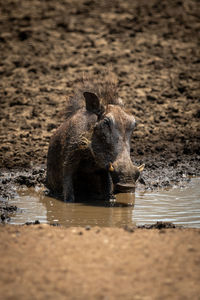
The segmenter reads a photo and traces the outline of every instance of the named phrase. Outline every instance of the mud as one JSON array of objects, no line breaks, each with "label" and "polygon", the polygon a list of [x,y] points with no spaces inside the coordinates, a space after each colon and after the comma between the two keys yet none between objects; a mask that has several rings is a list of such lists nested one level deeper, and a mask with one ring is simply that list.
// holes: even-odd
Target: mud
[{"label": "mud", "polygon": [[7,200],[15,193],[16,185],[36,186],[44,183],[45,179],[47,150],[50,137],[63,120],[61,116],[66,104],[66,99],[74,90],[84,74],[98,77],[110,67],[119,80],[119,95],[136,118],[137,126],[133,134],[131,154],[134,163],[138,165],[145,163],[145,169],[137,189],[154,189],[188,182],[188,175],[200,175],[199,139],[200,135],[199,126],[200,109],[199,102],[199,57],[198,7],[196,1],[148,1],[126,1],[122,3],[117,0],[109,4],[105,0],[99,4],[94,1],[64,1],[60,3],[49,1],[42,3],[35,1],[0,1],[1,14],[0,29],[0,52],[2,58],[0,64],[0,124],[1,128],[0,161],[1,175],[0,195]]},{"label": "mud", "polygon": [[[200,175],[199,139],[200,135],[199,76],[199,6],[197,0],[161,1],[155,0],[95,1],[76,1],[0,0],[0,7],[0,161],[1,175],[0,173],[1,216],[10,197],[15,194],[17,185],[34,186],[43,185],[46,171],[46,157],[49,140],[56,127],[63,121],[60,114],[65,108],[66,98],[70,94],[84,73],[97,76],[110,66],[119,79],[119,94],[136,118],[137,126],[133,136],[131,154],[135,164],[146,163],[142,179],[145,184],[139,183],[137,189],[153,189],[174,184],[186,184],[189,175]],[[166,229],[165,235],[160,235],[152,231],[139,231],[132,241],[128,232],[113,229],[102,232],[100,240],[95,231],[82,231],[82,236],[63,229],[58,232],[56,227],[42,230],[35,224],[36,229],[1,227],[1,244],[0,248],[2,261],[0,268],[1,295],[5,299],[31,299],[65,299],[85,299],[117,299],[149,299],[199,299],[199,230]]]},{"label": "mud", "polygon": [[8,222],[10,221],[10,217],[14,214],[13,213],[17,211],[17,206],[9,205],[3,201],[2,201],[3,199],[0,200],[1,201],[0,210],[0,224],[1,222],[3,223]]},{"label": "mud", "polygon": [[[93,1],[63,1],[58,3],[54,1],[47,1],[43,3],[36,1],[9,1],[1,1],[0,41],[1,63],[0,62],[1,122],[0,167],[11,168],[15,167],[22,168],[45,164],[49,139],[55,129],[62,122],[59,113],[64,109],[66,98],[72,91],[84,73],[96,76],[111,65],[113,71],[119,79],[119,94],[136,117],[138,125],[133,136],[132,158],[139,162],[145,162],[147,172],[157,173],[157,169],[170,166],[178,170],[180,164],[184,164],[182,170],[193,174],[199,171],[199,119],[200,115],[199,98],[199,87],[198,6],[196,1],[147,1],[114,1],[110,3],[103,1],[99,3]],[[196,164],[189,165],[195,160]]]}]

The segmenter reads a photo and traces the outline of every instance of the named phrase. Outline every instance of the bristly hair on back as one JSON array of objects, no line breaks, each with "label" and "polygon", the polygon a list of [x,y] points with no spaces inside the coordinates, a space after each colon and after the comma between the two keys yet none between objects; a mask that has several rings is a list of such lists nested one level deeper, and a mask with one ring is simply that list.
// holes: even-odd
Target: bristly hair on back
[{"label": "bristly hair on back", "polygon": [[77,86],[73,94],[73,95],[68,97],[67,101],[67,105],[65,110],[63,114],[65,118],[69,118],[72,115],[78,110],[85,106],[85,102],[83,94],[85,92],[90,92],[95,94],[100,100],[102,105],[106,106],[110,104],[117,105],[122,105],[122,101],[118,94],[118,82],[116,77],[114,73],[110,72],[106,72],[96,75],[85,75],[85,73]]}]

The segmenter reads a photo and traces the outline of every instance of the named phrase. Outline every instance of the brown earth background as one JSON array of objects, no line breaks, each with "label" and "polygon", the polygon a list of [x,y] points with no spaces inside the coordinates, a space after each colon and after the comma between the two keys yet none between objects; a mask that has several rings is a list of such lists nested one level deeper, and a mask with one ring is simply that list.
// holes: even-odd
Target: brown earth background
[{"label": "brown earth background", "polygon": [[[153,0],[96,1],[92,0],[43,0],[0,0],[0,156],[1,180],[0,193],[3,198],[8,197],[13,183],[10,172],[15,183],[30,185],[40,184],[44,181],[46,159],[49,140],[56,127],[62,122],[61,114],[65,107],[67,96],[71,94],[83,75],[97,76],[110,67],[119,80],[119,94],[125,104],[136,117],[137,125],[133,135],[131,155],[137,164],[145,163],[144,178],[150,188],[167,185],[173,180],[179,181],[183,177],[200,174],[200,155],[199,148],[200,128],[199,124],[200,112],[199,99],[200,59],[199,50],[200,8],[198,1],[192,0],[161,1]],[[93,228],[89,230],[82,228],[55,228],[47,225],[21,226],[0,225],[0,299],[134,299],[138,300],[159,299],[200,299],[200,250],[200,229],[134,229],[126,230],[114,228]],[[27,172],[25,177],[16,175],[14,168]]]},{"label": "brown earth background", "polygon": [[69,1],[23,1],[11,0],[6,1],[0,0],[0,50],[1,54],[0,69],[0,122],[1,126],[0,167],[29,167],[35,165],[45,164],[49,139],[55,129],[62,121],[59,113],[65,108],[67,96],[71,93],[84,74],[97,75],[111,66],[119,81],[119,93],[125,104],[135,116],[138,124],[133,136],[132,156],[143,161],[148,157],[172,159],[171,163],[174,167],[185,156],[192,155],[196,160],[199,153],[199,139],[200,135],[199,76],[199,8],[198,1],[189,0],[183,1],[159,1],[155,0],[147,1],[95,1],[91,0]]}]

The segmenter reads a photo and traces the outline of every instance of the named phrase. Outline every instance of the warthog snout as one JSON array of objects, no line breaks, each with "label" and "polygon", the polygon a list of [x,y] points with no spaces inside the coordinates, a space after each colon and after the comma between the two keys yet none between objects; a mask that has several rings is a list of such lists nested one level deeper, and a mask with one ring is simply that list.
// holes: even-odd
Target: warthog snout
[{"label": "warthog snout", "polygon": [[135,191],[136,183],[140,175],[144,168],[144,164],[138,167],[133,165],[129,157],[128,159],[121,159],[110,165],[109,169],[110,171],[113,182],[114,193],[126,193],[133,192]]}]

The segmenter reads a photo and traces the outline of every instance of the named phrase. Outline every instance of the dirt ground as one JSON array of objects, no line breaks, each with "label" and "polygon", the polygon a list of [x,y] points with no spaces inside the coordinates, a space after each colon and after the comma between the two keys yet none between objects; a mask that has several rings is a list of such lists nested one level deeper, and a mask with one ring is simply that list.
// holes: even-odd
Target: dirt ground
[{"label": "dirt ground", "polygon": [[[56,128],[62,121],[61,113],[65,108],[67,96],[72,92],[84,74],[96,76],[110,67],[119,80],[119,95],[136,118],[137,126],[133,134],[131,155],[136,164],[146,163],[143,178],[146,186],[138,184],[138,188],[155,188],[181,183],[188,180],[188,176],[200,175],[199,127],[200,109],[199,101],[200,87],[199,19],[200,11],[197,0],[148,0],[101,1],[91,0],[50,0],[46,1],[32,0],[0,0],[0,179],[1,221],[6,222],[8,214],[16,209],[7,203],[7,199],[15,193],[15,186],[24,184],[28,186],[42,185],[45,179],[47,150],[50,137]],[[0,299],[164,299],[200,299],[199,281],[200,277],[200,231],[196,229],[135,229],[133,233],[120,229],[104,229],[94,228],[90,230],[70,228],[55,228],[47,225],[21,226],[0,225],[0,232],[0,292]]]},{"label": "dirt ground", "polygon": [[19,227],[17,226],[1,225],[0,236],[1,241],[0,252],[1,261],[0,268],[0,284],[1,294],[0,298],[5,300],[10,299],[100,299],[133,299],[137,300],[152,299],[199,299],[200,291],[199,279],[200,275],[200,229],[154,229],[150,230],[144,229],[137,229],[133,232],[129,232],[122,229],[112,229],[108,228],[102,229],[94,227],[89,230],[81,228],[53,228],[48,225],[39,225]]},{"label": "dirt ground", "polygon": [[199,25],[198,21],[199,11],[199,6],[196,1],[191,0],[181,1],[160,1],[156,0],[146,1],[92,1],[84,0],[42,1],[0,0],[1,13],[0,24],[0,50],[1,54],[0,71],[0,109],[1,138],[0,153],[0,167],[31,167],[37,165],[45,164],[49,139],[56,127],[62,122],[60,113],[65,106],[66,98],[73,90],[85,72],[96,75],[110,66],[119,80],[119,94],[135,116],[138,124],[133,136],[132,154],[134,159],[146,162],[148,168],[150,163],[151,170],[155,169],[158,156],[168,165],[167,158],[174,167],[184,160],[196,159],[199,154],[199,139],[200,135],[199,120],[200,116],[199,95]]}]

